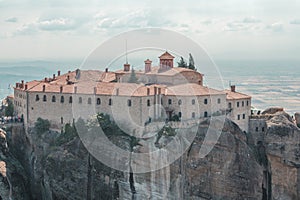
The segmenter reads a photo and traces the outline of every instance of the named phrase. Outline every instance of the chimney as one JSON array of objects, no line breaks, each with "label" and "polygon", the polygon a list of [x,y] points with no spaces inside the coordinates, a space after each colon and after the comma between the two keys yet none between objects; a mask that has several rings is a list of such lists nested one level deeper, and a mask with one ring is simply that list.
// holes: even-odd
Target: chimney
[{"label": "chimney", "polygon": [[26,83],[25,85],[25,90],[29,89],[28,88],[28,85]]},{"label": "chimney", "polygon": [[45,87],[47,86],[43,85],[43,92],[45,92]]},{"label": "chimney", "polygon": [[98,93],[97,92],[97,87],[94,87],[94,94]]},{"label": "chimney", "polygon": [[124,71],[130,71],[130,64],[126,63],[125,65],[124,63]]},{"label": "chimney", "polygon": [[16,83],[16,88],[20,87],[19,86],[19,83]]},{"label": "chimney", "polygon": [[71,80],[70,79],[70,76],[68,74],[67,76],[67,81]]},{"label": "chimney", "polygon": [[75,86],[74,88],[74,92],[76,95],[77,91],[77,86]]},{"label": "chimney", "polygon": [[108,72],[108,68],[106,68],[105,70],[106,74]]},{"label": "chimney", "polygon": [[55,74],[53,74],[53,80],[55,80]]},{"label": "chimney", "polygon": [[59,69],[57,73],[58,75],[59,77],[61,73],[61,72]]},{"label": "chimney", "polygon": [[44,80],[46,82],[48,82],[48,80],[46,76]]},{"label": "chimney", "polygon": [[23,88],[24,86],[24,80],[22,80],[21,83],[21,87],[19,88]]},{"label": "chimney", "polygon": [[64,92],[63,91],[63,86],[60,86],[60,93]]},{"label": "chimney", "polygon": [[236,92],[236,86],[234,85],[229,86],[231,87],[231,92]]},{"label": "chimney", "polygon": [[147,73],[151,71],[151,67],[152,61],[148,59],[144,61],[145,63],[145,73]]},{"label": "chimney", "polygon": [[69,73],[71,73],[70,69],[68,72]]}]

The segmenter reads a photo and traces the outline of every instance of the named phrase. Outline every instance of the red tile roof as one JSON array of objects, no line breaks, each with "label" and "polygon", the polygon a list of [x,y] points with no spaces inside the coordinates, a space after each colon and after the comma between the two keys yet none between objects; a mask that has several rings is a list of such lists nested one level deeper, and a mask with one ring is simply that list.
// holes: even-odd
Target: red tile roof
[{"label": "red tile roof", "polygon": [[251,98],[251,96],[241,93],[237,92],[233,92],[230,90],[224,90],[224,91],[227,95],[227,96],[226,98],[230,100],[241,99],[247,99]]}]

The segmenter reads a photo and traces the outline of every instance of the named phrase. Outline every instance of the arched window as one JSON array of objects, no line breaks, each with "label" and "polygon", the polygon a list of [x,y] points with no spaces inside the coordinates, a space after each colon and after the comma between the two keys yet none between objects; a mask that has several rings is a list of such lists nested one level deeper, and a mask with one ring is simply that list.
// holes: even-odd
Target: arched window
[{"label": "arched window", "polygon": [[204,99],[204,104],[208,104],[208,99]]},{"label": "arched window", "polygon": [[39,101],[39,95],[36,95],[36,101]]},{"label": "arched window", "polygon": [[53,94],[52,98],[52,102],[56,102],[56,98]]},{"label": "arched window", "polygon": [[101,99],[99,98],[97,98],[97,105],[100,105],[101,103]]},{"label": "arched window", "polygon": [[112,99],[110,97],[108,105],[109,104],[111,107],[112,103]]},{"label": "arched window", "polygon": [[192,112],[192,118],[195,118],[195,112]]},{"label": "arched window", "polygon": [[63,103],[64,103],[64,96],[61,96],[60,102]]},{"label": "arched window", "polygon": [[196,104],[195,103],[195,99],[192,99],[192,105]]},{"label": "arched window", "polygon": [[231,109],[232,107],[232,103],[228,103],[228,108]]},{"label": "arched window", "polygon": [[89,96],[88,100],[88,104],[91,104],[92,102],[91,98]]},{"label": "arched window", "polygon": [[61,117],[61,124],[63,124],[63,117]]},{"label": "arched window", "polygon": [[79,97],[79,101],[78,101],[80,105],[82,102],[82,97]]},{"label": "arched window", "polygon": [[172,99],[168,99],[168,103],[169,105],[172,104]]},{"label": "arched window", "polygon": [[206,110],[204,113],[204,117],[208,117],[208,112]]},{"label": "arched window", "polygon": [[147,106],[149,107],[151,104],[149,98],[147,101]]},{"label": "arched window", "polygon": [[130,99],[127,101],[127,105],[130,107],[131,107],[132,103]]},{"label": "arched window", "polygon": [[43,97],[43,101],[46,102],[47,100],[47,96],[45,94]]},{"label": "arched window", "polygon": [[182,116],[182,113],[180,111],[178,114],[179,118],[183,117]]},{"label": "arched window", "polygon": [[182,100],[180,98],[178,101],[178,105],[181,105],[182,104]]},{"label": "arched window", "polygon": [[72,96],[70,96],[69,99],[69,103],[72,103],[73,101]]}]

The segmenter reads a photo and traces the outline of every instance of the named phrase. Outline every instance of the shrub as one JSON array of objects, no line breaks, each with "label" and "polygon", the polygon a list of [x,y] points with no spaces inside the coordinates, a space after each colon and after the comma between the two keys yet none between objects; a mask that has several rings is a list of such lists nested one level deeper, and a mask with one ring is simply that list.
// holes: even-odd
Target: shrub
[{"label": "shrub", "polygon": [[35,123],[35,128],[37,132],[38,133],[40,134],[45,132],[48,131],[49,131],[50,125],[49,119],[48,121],[47,119],[45,120],[41,118],[38,118],[36,122]]}]

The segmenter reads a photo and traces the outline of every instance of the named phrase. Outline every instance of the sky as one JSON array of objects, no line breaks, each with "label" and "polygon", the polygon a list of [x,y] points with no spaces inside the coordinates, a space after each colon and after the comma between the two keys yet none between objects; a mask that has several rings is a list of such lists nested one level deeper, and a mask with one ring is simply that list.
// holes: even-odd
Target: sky
[{"label": "sky", "polygon": [[151,0],[136,1],[116,0],[105,1],[69,0],[0,0],[0,61],[45,60],[82,60],[103,42],[114,36],[126,31],[148,27],[163,28],[179,32],[199,43],[209,54],[213,59],[236,60],[299,60],[300,44],[300,0],[193,0],[187,1],[167,0],[163,1]]}]

